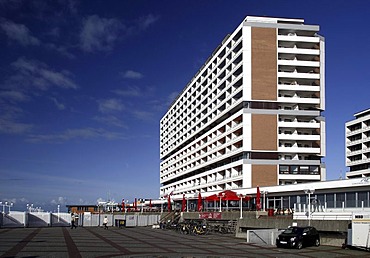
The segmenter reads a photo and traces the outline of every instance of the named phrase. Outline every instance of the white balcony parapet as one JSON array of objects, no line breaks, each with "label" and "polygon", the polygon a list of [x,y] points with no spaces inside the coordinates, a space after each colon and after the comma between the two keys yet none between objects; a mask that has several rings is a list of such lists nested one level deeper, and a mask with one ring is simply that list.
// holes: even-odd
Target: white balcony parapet
[{"label": "white balcony parapet", "polygon": [[279,180],[320,180],[320,174],[316,175],[304,174],[279,174],[278,177]]},{"label": "white balcony parapet", "polygon": [[319,154],[320,152],[320,148],[304,147],[278,147],[278,152],[291,153],[308,153]]},{"label": "white balcony parapet", "polygon": [[283,41],[300,42],[307,42],[318,43],[320,42],[320,38],[318,37],[299,36],[295,35],[278,35],[277,38],[278,41]]},{"label": "white balcony parapet", "polygon": [[319,92],[320,90],[320,86],[301,85],[294,85],[278,84],[278,90],[282,90],[299,91],[306,91]]},{"label": "white balcony parapet", "polygon": [[366,159],[357,160],[353,161],[346,161],[346,165],[349,166],[357,165],[360,164],[364,163],[368,163],[370,162],[370,158],[366,158]]},{"label": "white balcony parapet", "polygon": [[291,97],[278,97],[278,102],[292,103],[296,103],[313,104],[318,104],[320,103],[320,99],[318,98],[309,98]]},{"label": "white balcony parapet", "polygon": [[278,77],[289,78],[297,78],[314,79],[320,79],[320,74],[316,73],[307,73],[289,72],[278,72]]},{"label": "white balcony parapet", "polygon": [[318,55],[320,54],[320,50],[316,49],[312,49],[294,48],[287,48],[279,47],[278,49],[278,53],[298,54]]},{"label": "white balcony parapet", "polygon": [[320,139],[320,135],[308,135],[290,134],[278,134],[278,139],[281,140],[302,140],[319,141]]},{"label": "white balcony parapet", "polygon": [[278,127],[295,128],[316,128],[316,129],[320,128],[320,123],[312,122],[289,122],[279,121],[278,123]]},{"label": "white balcony parapet", "polygon": [[319,67],[320,66],[320,62],[318,61],[312,61],[294,60],[287,60],[279,59],[277,62],[278,65],[295,66],[315,67]]}]

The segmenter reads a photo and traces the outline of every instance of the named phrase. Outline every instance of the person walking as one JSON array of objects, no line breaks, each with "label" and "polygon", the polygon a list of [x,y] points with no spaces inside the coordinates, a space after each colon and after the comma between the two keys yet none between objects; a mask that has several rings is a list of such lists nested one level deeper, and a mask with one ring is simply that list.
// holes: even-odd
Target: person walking
[{"label": "person walking", "polygon": [[108,219],[106,215],[103,220],[104,229],[108,229],[107,223],[108,225]]},{"label": "person walking", "polygon": [[73,212],[71,215],[71,229],[76,228],[77,228],[76,222],[77,214],[75,215]]}]

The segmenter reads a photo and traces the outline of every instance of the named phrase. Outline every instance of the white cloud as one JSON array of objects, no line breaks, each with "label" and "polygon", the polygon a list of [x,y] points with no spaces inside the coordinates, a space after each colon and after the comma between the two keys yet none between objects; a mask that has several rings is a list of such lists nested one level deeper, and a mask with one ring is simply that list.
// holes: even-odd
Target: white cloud
[{"label": "white cloud", "polygon": [[157,16],[155,16],[151,14],[147,15],[149,16],[141,17],[139,20],[139,26],[140,28],[145,30],[147,28],[158,20],[160,18]]},{"label": "white cloud", "polygon": [[111,115],[112,116],[97,116],[93,118],[94,120],[104,124],[118,127],[123,128],[128,128],[126,124],[124,124],[121,120],[116,117]]},{"label": "white cloud", "polygon": [[108,51],[112,49],[115,42],[118,38],[120,31],[124,29],[124,25],[117,19],[111,18],[113,19],[102,18],[97,15],[92,15],[85,19],[83,23],[83,27],[80,36],[81,47],[84,51],[88,52],[92,52],[96,50],[101,51]]},{"label": "white cloud", "polygon": [[36,143],[39,142],[44,142],[57,143],[64,142],[69,140],[78,139],[91,139],[100,138],[112,140],[115,139],[128,139],[122,133],[112,132],[99,128],[92,128],[88,127],[90,128],[69,129],[59,134],[44,134],[35,135],[37,134],[29,135],[27,141]]},{"label": "white cloud", "polygon": [[118,89],[111,91],[114,93],[121,96],[142,96],[142,93],[139,88],[134,86],[130,86],[125,89]]},{"label": "white cloud", "polygon": [[134,79],[139,79],[143,78],[143,75],[140,73],[132,70],[128,70],[123,73],[122,74],[123,78]]},{"label": "white cloud", "polygon": [[67,198],[65,197],[59,197],[55,199],[52,199],[50,202],[50,204],[58,205],[56,204],[63,205],[67,204]]},{"label": "white cloud", "polygon": [[142,111],[133,111],[132,113],[134,116],[136,118],[143,121],[153,121],[155,120],[154,115],[152,112]]},{"label": "white cloud", "polygon": [[34,46],[40,45],[40,41],[35,37],[32,36],[30,31],[25,25],[21,24],[17,24],[11,21],[4,20],[0,25],[0,26],[6,34],[10,40],[17,41],[20,45],[25,46],[36,45]]},{"label": "white cloud", "polygon": [[30,124],[17,122],[13,120],[10,118],[4,117],[0,117],[0,135],[1,133],[10,134],[21,134],[30,131],[33,127],[34,126]]},{"label": "white cloud", "polygon": [[1,98],[12,101],[21,102],[29,100],[29,97],[24,94],[23,92],[15,90],[5,90],[1,92],[0,93],[0,98]]},{"label": "white cloud", "polygon": [[168,106],[172,104],[172,103],[176,98],[178,96],[179,92],[175,91],[176,92],[172,92],[168,95],[166,103]]},{"label": "white cloud", "polygon": [[61,88],[70,89],[77,89],[78,87],[76,83],[70,78],[71,74],[67,71],[54,71],[48,67],[45,63],[40,62],[36,60],[29,60],[24,58],[20,58],[11,64],[13,68],[18,72],[10,78],[8,82],[13,85],[26,87],[33,86],[41,90],[46,90],[51,87],[54,86]]},{"label": "white cloud", "polygon": [[59,110],[63,110],[65,109],[65,105],[59,102],[56,98],[52,97],[49,99],[51,99],[57,108]]},{"label": "white cloud", "polygon": [[99,111],[103,113],[108,113],[112,112],[121,111],[124,109],[124,105],[122,104],[120,100],[112,98],[113,99],[109,99],[103,100],[98,101],[99,105]]}]

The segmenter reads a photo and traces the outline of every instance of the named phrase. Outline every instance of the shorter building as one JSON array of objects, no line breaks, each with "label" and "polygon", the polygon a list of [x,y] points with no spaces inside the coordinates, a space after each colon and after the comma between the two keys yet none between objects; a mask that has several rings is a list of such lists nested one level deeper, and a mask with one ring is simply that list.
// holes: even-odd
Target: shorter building
[{"label": "shorter building", "polygon": [[87,212],[94,213],[99,213],[98,206],[99,205],[66,205],[67,209],[68,209],[68,213],[75,213],[79,214]]},{"label": "shorter building", "polygon": [[368,109],[354,114],[355,118],[354,120],[349,121],[345,124],[346,132],[346,166],[349,167],[349,171],[345,174],[347,178],[364,177],[370,176],[370,109]]},{"label": "shorter building", "polygon": [[[339,212],[348,211],[352,212],[361,211],[370,211],[370,177],[348,179],[305,183],[263,187],[259,187],[261,208],[263,210],[271,209],[275,211],[283,211],[290,210],[294,212],[298,212],[307,209],[309,205],[312,211],[321,212]],[[204,210],[227,211],[227,210],[240,209],[240,203],[237,201],[223,201],[220,208],[221,201],[216,200],[209,203],[204,203]],[[243,210],[256,210],[257,188],[248,188],[235,191],[236,195],[241,197],[246,196],[250,197],[248,202],[243,202]],[[189,207],[186,210],[192,211],[191,206],[196,206],[198,195],[190,194],[185,194],[185,198]],[[170,200],[174,202],[174,207],[181,207],[182,195],[173,195]],[[209,196],[217,195],[221,192],[209,192],[202,195],[203,201],[207,200]]]}]

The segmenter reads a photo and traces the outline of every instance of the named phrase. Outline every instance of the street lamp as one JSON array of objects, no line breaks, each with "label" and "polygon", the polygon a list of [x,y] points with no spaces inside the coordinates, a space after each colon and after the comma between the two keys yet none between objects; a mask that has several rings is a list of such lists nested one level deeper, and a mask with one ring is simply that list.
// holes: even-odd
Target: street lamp
[{"label": "street lamp", "polygon": [[304,189],[305,194],[309,195],[308,196],[308,212],[307,210],[308,215],[309,227],[311,224],[311,205],[310,201],[311,197],[311,194],[313,194],[315,190],[313,189]]},{"label": "street lamp", "polygon": [[220,205],[219,212],[222,212],[222,197],[224,197],[225,193],[221,193],[223,194],[220,194]]},{"label": "street lamp", "polygon": [[243,216],[242,211],[243,213],[242,206],[243,208],[242,204],[242,201],[243,195],[241,194],[239,195],[240,199],[240,219],[243,219]]},{"label": "street lamp", "polygon": [[58,215],[58,223],[60,220],[60,207],[59,203],[57,207]]}]

